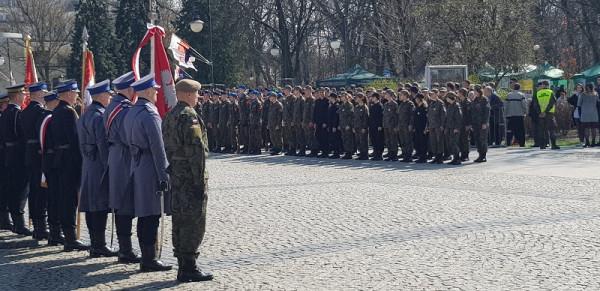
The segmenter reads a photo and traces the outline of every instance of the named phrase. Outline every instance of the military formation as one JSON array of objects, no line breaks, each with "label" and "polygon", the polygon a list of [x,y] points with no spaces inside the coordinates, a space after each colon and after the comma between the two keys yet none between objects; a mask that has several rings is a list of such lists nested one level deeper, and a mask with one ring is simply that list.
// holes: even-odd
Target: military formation
[{"label": "military formation", "polygon": [[[238,137],[231,130],[232,119],[239,119],[234,113],[219,115],[214,127],[207,128],[195,109],[201,88],[198,82],[184,79],[176,84],[177,105],[161,120],[156,105],[158,88],[153,75],[147,75],[136,81],[133,73],[129,72],[111,82],[107,80],[86,88],[93,102],[84,108],[77,105],[81,99],[77,81],[64,81],[49,92],[47,84],[17,85],[7,88],[7,94],[0,96],[0,164],[2,173],[0,187],[0,228],[41,241],[46,240],[49,246],[63,245],[63,251],[89,251],[89,257],[115,257],[120,264],[139,264],[141,272],[169,271],[172,267],[160,261],[166,214],[172,218],[172,240],[179,267],[176,279],[183,282],[212,280],[212,274],[199,270],[196,264],[199,248],[205,233],[208,181],[206,159],[210,144],[207,134],[218,134],[218,145],[224,150],[235,150],[231,146]],[[78,239],[80,213],[84,213],[90,240],[89,246]],[[132,244],[133,223],[137,219],[137,234],[141,257],[134,250]],[[262,122],[248,121],[249,137],[261,130]],[[26,204],[33,229],[31,232],[24,216]],[[223,96],[218,102],[237,104],[236,99]],[[262,107],[252,107],[250,117],[262,113]],[[116,232],[118,251],[111,247]],[[111,244],[105,241],[110,227]],[[255,150],[262,145],[255,143]],[[107,227],[110,215],[112,223]]]},{"label": "military formation", "polygon": [[261,154],[263,150],[275,155],[339,159],[378,160],[441,164],[448,160],[450,165],[459,165],[468,160],[471,144],[477,147],[478,156],[474,161],[478,163],[487,161],[490,109],[488,96],[493,90],[489,87],[465,83],[449,83],[442,86],[435,84],[432,89],[421,88],[418,84],[407,84],[396,91],[389,89],[379,90],[356,87],[347,90],[324,88],[314,89],[310,86],[287,86],[281,89],[261,90],[248,89],[244,86],[227,90],[205,90],[196,108],[206,124],[210,151],[217,153]]}]

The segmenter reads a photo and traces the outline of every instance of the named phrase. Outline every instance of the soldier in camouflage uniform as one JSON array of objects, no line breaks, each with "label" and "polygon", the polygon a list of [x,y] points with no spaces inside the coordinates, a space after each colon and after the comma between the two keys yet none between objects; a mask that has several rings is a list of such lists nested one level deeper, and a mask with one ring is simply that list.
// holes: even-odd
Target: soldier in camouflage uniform
[{"label": "soldier in camouflage uniform", "polygon": [[218,132],[219,110],[220,104],[220,100],[216,97],[214,93],[210,92],[209,94],[210,100],[208,116],[207,133],[208,133],[209,149],[212,152],[217,152],[218,147],[219,143]]},{"label": "soldier in camouflage uniform", "polygon": [[220,102],[219,111],[218,131],[219,141],[217,153],[218,152],[228,153],[231,149],[230,133],[228,127],[229,117],[230,103],[225,92],[220,95],[221,104]]},{"label": "soldier in camouflage uniform", "polygon": [[286,155],[296,155],[295,147],[296,149],[295,137],[293,129],[294,124],[293,121],[293,114],[294,110],[295,98],[291,93],[291,86],[286,86],[284,89],[284,94],[285,98],[283,104],[284,108],[283,115],[283,129],[284,145],[286,148]]},{"label": "soldier in camouflage uniform", "polygon": [[261,133],[262,127],[262,109],[263,111],[262,103],[258,97],[260,94],[260,92],[254,90],[250,92],[251,100],[249,115],[249,154],[253,155],[257,155],[261,153],[261,144],[262,137]]},{"label": "soldier in camouflage uniform", "polygon": [[303,91],[301,87],[295,87],[293,91],[294,98],[293,115],[293,130],[295,138],[295,146],[294,151],[297,151],[296,155],[301,157],[306,156],[306,145],[305,132],[303,126],[304,101],[304,97],[302,95],[302,91]]},{"label": "soldier in camouflage uniform", "polygon": [[229,107],[229,117],[228,128],[230,133],[229,137],[230,137],[231,146],[230,153],[239,153],[239,145],[238,141],[239,135],[238,129],[239,131],[240,110],[238,102],[236,93],[229,93],[229,100],[230,104]]},{"label": "soldier in camouflage uniform", "polygon": [[398,159],[398,105],[395,100],[396,100],[396,95],[393,91],[389,90],[385,92],[385,97],[387,101],[383,106],[383,121],[384,137],[386,146],[388,150],[388,156],[386,161],[397,161]]},{"label": "soldier in camouflage uniform", "polygon": [[206,160],[208,151],[206,134],[204,125],[201,120],[191,106],[193,101],[197,96],[201,84],[192,80],[182,80],[176,84],[178,103],[167,115],[163,122],[163,136],[167,158],[170,164],[169,171],[171,179],[172,211],[172,238],[174,249],[174,255],[178,260],[179,269],[176,279],[181,282],[203,281],[212,280],[212,274],[200,271],[195,263],[199,254],[198,250],[203,239],[205,233],[207,202],[208,175],[206,168]]},{"label": "soldier in camouflage uniform", "polygon": [[429,139],[431,148],[431,152],[434,157],[433,161],[430,163],[438,164],[442,164],[444,157],[443,158],[444,150],[444,126],[446,111],[444,104],[445,103],[438,98],[438,91],[436,89],[432,90],[433,94],[430,94],[430,99],[427,117],[428,121],[427,131],[429,132]]},{"label": "soldier in camouflage uniform", "polygon": [[460,151],[458,146],[461,128],[464,128],[462,112],[455,93],[453,92],[449,92],[446,96],[447,104],[446,112],[445,129],[445,136],[447,149],[446,152],[453,156],[453,160],[448,164],[455,165],[461,165],[460,154],[459,156]]},{"label": "soldier in camouflage uniform", "polygon": [[271,103],[269,107],[268,118],[267,124],[270,136],[271,144],[271,155],[279,155],[281,152],[283,147],[282,132],[282,121],[283,105],[277,99],[277,94],[272,91],[269,95],[269,102]]},{"label": "soldier in camouflage uniform", "polygon": [[369,160],[369,139],[368,141],[369,135],[368,129],[369,127],[369,109],[367,105],[367,101],[366,96],[362,93],[358,93],[356,98],[357,104],[354,108],[354,119],[353,123],[354,131],[356,139],[356,143],[359,151],[359,160]]},{"label": "soldier in camouflage uniform", "polygon": [[406,90],[402,90],[400,93],[400,103],[398,109],[398,113],[399,137],[401,145],[402,153],[402,158],[401,162],[412,162],[412,157],[414,148],[413,143],[414,115],[415,107],[414,103],[410,99],[410,93]]},{"label": "soldier in camouflage uniform", "polygon": [[315,103],[315,99],[313,95],[313,88],[310,86],[306,86],[303,91],[304,101],[303,112],[302,125],[304,132],[304,136],[306,143],[307,148],[311,150],[309,157],[317,157],[319,149],[315,133],[314,113]]},{"label": "soldier in camouflage uniform", "polygon": [[460,160],[463,162],[469,160],[470,144],[471,118],[471,101],[467,97],[469,93],[466,88],[461,88],[458,92],[458,101],[462,111],[463,115],[463,125],[460,130],[459,139],[459,148],[461,155]]},{"label": "soldier in camouflage uniform", "polygon": [[240,106],[240,120],[239,137],[239,141],[240,147],[244,147],[241,152],[243,154],[248,154],[248,143],[249,139],[248,130],[248,120],[250,104],[250,99],[244,94],[242,94],[239,104]]},{"label": "soldier in camouflage uniform", "polygon": [[471,122],[473,133],[473,138],[476,144],[479,157],[474,162],[480,163],[487,162],[486,155],[487,157],[489,128],[489,122],[491,107],[488,98],[484,96],[483,90],[480,86],[476,86],[475,91],[475,98],[471,104]]},{"label": "soldier in camouflage uniform", "polygon": [[354,107],[350,100],[350,95],[345,92],[341,94],[341,98],[342,102],[338,109],[339,119],[339,124],[338,129],[341,133],[343,150],[345,153],[342,159],[352,159],[355,150],[354,141],[353,127],[354,111]]}]

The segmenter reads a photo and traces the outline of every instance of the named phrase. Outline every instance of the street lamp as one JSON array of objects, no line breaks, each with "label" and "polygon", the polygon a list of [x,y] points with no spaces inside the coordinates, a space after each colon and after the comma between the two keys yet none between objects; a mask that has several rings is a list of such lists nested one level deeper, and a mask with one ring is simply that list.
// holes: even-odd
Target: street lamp
[{"label": "street lamp", "polygon": [[335,50],[338,50],[341,46],[341,41],[339,39],[335,39],[330,42],[330,44],[331,48]]},{"label": "street lamp", "polygon": [[432,42],[428,40],[428,41],[425,42],[424,45],[426,48],[431,48],[433,44]]},{"label": "street lamp", "polygon": [[275,56],[275,58],[279,56],[281,52],[279,48],[274,44],[272,48],[270,49],[270,53],[274,58]]},{"label": "street lamp", "polygon": [[191,21],[189,25],[192,32],[197,33],[201,32],[202,31],[204,27],[204,23],[203,21],[199,19],[194,19],[196,20]]},{"label": "street lamp", "polygon": [[536,51],[540,50],[541,46],[540,48],[540,45],[537,44],[533,46],[533,50]]}]

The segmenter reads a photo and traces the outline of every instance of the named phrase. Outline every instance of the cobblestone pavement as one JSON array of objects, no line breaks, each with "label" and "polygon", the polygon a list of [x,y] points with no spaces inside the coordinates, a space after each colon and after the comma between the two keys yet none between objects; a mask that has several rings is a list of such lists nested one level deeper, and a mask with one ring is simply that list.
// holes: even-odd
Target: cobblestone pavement
[{"label": "cobblestone pavement", "polygon": [[[5,232],[0,233],[0,290],[134,289],[229,290],[346,290],[350,289],[405,290],[600,290],[600,151],[591,149],[574,149],[553,151],[494,149],[487,164],[477,165],[470,163],[460,167],[282,157],[218,155],[212,156],[208,164],[211,174],[209,200],[208,232],[201,250],[199,265],[215,274],[214,282],[178,284],[175,280],[176,271],[147,274],[138,274],[136,265],[118,265],[111,259],[88,259],[85,252],[62,253],[58,247],[37,246],[33,241],[19,238]],[[168,240],[164,256],[166,262],[175,263]]]}]

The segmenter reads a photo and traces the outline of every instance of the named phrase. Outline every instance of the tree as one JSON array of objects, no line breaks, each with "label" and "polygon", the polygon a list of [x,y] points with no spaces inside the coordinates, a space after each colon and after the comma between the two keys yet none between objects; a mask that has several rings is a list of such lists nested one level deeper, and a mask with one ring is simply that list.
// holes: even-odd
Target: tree
[{"label": "tree", "polygon": [[74,32],[72,36],[70,64],[68,74],[69,78],[79,79],[81,75],[82,53],[82,37],[84,26],[89,34],[88,47],[94,54],[96,77],[98,81],[110,78],[114,78],[118,76],[120,72],[116,63],[118,60],[115,48],[116,41],[113,31],[112,19],[109,17],[108,4],[108,0],[84,0],[80,2],[76,17]]},{"label": "tree", "polygon": [[[149,6],[149,1],[129,0],[120,0],[117,9],[117,13],[115,21],[115,32],[118,42],[118,46],[114,49],[119,52],[118,56],[117,67],[120,73],[131,71],[131,59],[134,53],[145,34],[147,30],[146,24],[150,21],[148,16]],[[140,71],[148,71],[148,64],[150,53],[149,46],[143,49],[140,59]]]}]

